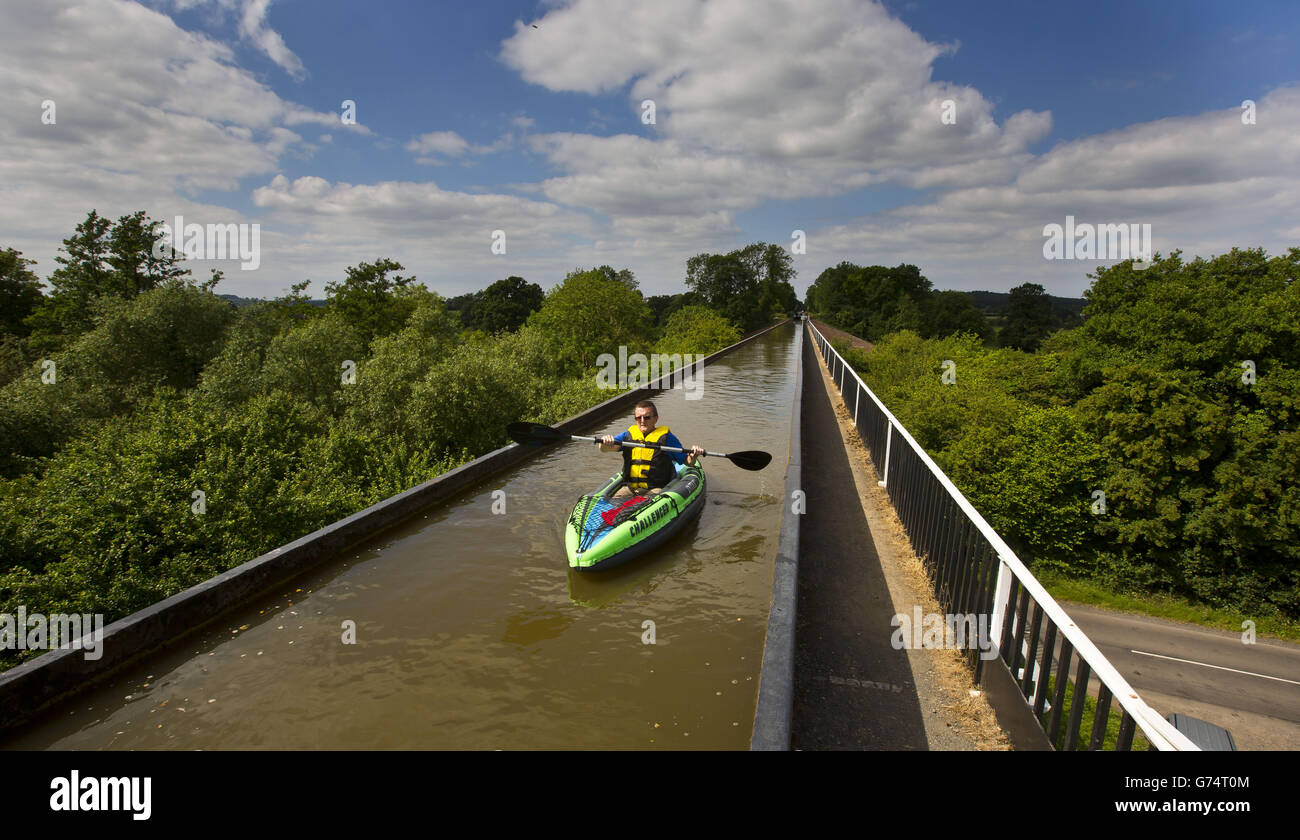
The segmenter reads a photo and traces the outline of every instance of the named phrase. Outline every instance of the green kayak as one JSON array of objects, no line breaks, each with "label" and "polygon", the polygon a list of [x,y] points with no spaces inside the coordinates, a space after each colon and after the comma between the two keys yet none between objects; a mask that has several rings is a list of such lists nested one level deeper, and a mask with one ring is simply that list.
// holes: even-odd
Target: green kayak
[{"label": "green kayak", "polygon": [[579,500],[566,526],[566,548],[570,567],[580,571],[603,570],[616,566],[656,548],[682,529],[703,508],[706,485],[704,473],[700,467],[675,464],[677,476],[657,494],[613,496],[625,483],[621,473],[614,476],[599,489]]}]

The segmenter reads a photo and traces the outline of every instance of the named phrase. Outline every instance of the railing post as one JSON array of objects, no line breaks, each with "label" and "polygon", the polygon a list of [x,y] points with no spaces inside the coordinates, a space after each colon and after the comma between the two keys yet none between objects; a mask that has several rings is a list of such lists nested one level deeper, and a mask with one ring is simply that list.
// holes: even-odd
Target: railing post
[{"label": "railing post", "polygon": [[888,476],[892,438],[893,423],[890,422],[887,429],[886,451],[882,473],[882,479],[878,481],[878,487],[887,488]]},{"label": "railing post", "polygon": [[[999,564],[995,586],[994,600],[990,624],[990,638],[999,641],[1003,638],[1003,629],[1013,576],[1003,558],[999,554],[998,559]],[[999,654],[1003,653],[999,649]]]}]

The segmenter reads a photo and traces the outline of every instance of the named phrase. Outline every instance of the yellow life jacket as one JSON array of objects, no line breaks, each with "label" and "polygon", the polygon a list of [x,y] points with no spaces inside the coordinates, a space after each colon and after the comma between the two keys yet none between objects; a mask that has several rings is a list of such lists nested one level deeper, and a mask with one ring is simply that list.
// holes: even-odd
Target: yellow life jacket
[{"label": "yellow life jacket", "polygon": [[[625,472],[630,488],[635,491],[651,489],[649,484],[651,465],[657,454],[661,459],[670,457],[661,450],[644,447],[625,449],[630,455],[625,455]],[[633,425],[628,431],[630,440],[657,443],[670,432],[667,426],[658,426],[647,435],[643,436],[638,425]],[[667,480],[656,484],[663,487]]]}]

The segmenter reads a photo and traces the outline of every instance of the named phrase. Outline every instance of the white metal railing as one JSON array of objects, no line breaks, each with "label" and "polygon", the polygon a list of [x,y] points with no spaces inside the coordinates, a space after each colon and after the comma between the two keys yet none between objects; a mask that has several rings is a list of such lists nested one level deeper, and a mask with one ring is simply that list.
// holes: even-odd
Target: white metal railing
[{"label": "white metal railing", "polygon": [[[1009,547],[856,373],[809,319],[808,325],[829,371],[842,382],[851,374],[859,389],[852,410],[856,426],[860,396],[864,391],[888,421],[885,455],[879,485],[888,489],[891,440],[896,433],[928,469],[963,513],[993,549],[999,563],[990,624],[992,642],[1003,661],[1007,661],[1001,648],[1008,612],[1013,577],[1086,663],[1092,672],[1135,722],[1153,746],[1161,750],[1200,750],[1195,744],[1146,703],[1035,578]],[[1032,703],[1047,691],[1046,681],[1037,678],[1038,665],[1029,655],[1024,666],[1034,668],[1034,694],[1027,698]],[[1061,668],[1060,678],[1068,678],[1068,662]],[[1028,643],[1021,643],[1022,655]]]}]

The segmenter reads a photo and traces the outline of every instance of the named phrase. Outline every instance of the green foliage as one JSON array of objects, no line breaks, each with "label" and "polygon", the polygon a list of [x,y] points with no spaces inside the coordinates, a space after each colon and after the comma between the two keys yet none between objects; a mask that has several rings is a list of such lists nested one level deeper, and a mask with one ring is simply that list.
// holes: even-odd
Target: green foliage
[{"label": "green foliage", "polygon": [[273,313],[277,323],[284,325],[293,326],[322,315],[324,311],[322,307],[315,305],[305,291],[310,284],[310,280],[305,280],[291,285],[290,292],[286,295],[273,299],[270,303],[269,309]]},{"label": "green foliage", "polygon": [[404,270],[400,263],[387,259],[380,259],[373,263],[363,262],[345,269],[346,278],[342,283],[332,282],[326,285],[328,305],[361,339],[366,346],[376,337],[390,334],[401,328],[422,297],[434,295],[421,287],[412,285],[416,277],[395,275],[390,279],[388,274]]},{"label": "green foliage", "polygon": [[1294,487],[1300,464],[1300,289],[1293,280],[1300,265],[1300,248],[1269,260],[1261,250],[1234,250],[1226,255],[1184,264],[1177,253],[1155,261],[1144,271],[1135,271],[1130,262],[1099,270],[1089,293],[1081,341],[1094,351],[1075,387],[1085,392],[1078,405],[1082,419],[1097,437],[1106,456],[1105,489],[1113,515],[1100,518],[1099,525],[1110,542],[1099,572],[1112,585],[1172,592],[1211,604],[1300,616],[1300,495]]},{"label": "green foliage", "polygon": [[1030,352],[1035,351],[1050,332],[1054,323],[1051,301],[1042,285],[1031,283],[1025,283],[1011,289],[1006,315],[1006,323],[999,335],[1000,346],[1012,347]]},{"label": "green foliage", "polygon": [[[617,282],[621,283],[631,290],[639,290],[639,283],[635,278],[634,273],[628,269],[617,270],[607,265],[602,265],[592,270],[613,282]],[[580,269],[575,273],[581,272]]]},{"label": "green foliage", "polygon": [[[580,364],[622,342],[637,346],[653,328],[631,273],[606,267],[570,276],[550,297],[536,324],[497,334],[466,330],[438,296],[390,274],[401,267],[387,260],[349,270],[348,282],[332,287],[329,307],[313,306],[298,283],[287,297],[238,307],[180,278],[153,283],[144,269],[109,257],[143,246],[149,227],[137,213],[116,240],[113,225],[92,215],[70,247],[62,304],[80,290],[97,288],[78,303],[90,326],[61,350],[12,335],[0,335],[0,375],[11,379],[0,393],[0,613],[22,606],[46,612],[103,612],[110,622],[505,444],[504,426],[523,417],[553,423],[610,397]],[[705,341],[719,329],[710,316],[683,317],[684,332]],[[498,285],[505,303],[525,301],[536,291],[510,278]],[[205,493],[205,512],[194,511],[194,490]],[[17,658],[0,652],[0,670]],[[134,276],[138,286],[110,286]]]},{"label": "green foliage", "polygon": [[983,339],[989,334],[989,326],[984,316],[974,305],[968,293],[950,290],[935,292],[929,299],[924,319],[929,337],[941,338],[960,333],[971,333]]},{"label": "green foliage", "polygon": [[17,379],[33,362],[28,358],[25,343],[15,335],[0,335],[0,389]]},{"label": "green foliage", "polygon": [[185,390],[197,384],[201,370],[221,349],[225,331],[236,315],[232,306],[212,293],[173,280],[131,299],[102,297],[94,329],[77,341],[66,356],[75,370],[84,370],[85,382],[104,386],[110,397],[110,410],[115,412],[153,393],[159,386]]},{"label": "green foliage", "polygon": [[[1300,616],[1300,433],[1300,289],[1296,282],[1300,248],[1269,259],[1261,250],[1241,251],[1184,264],[1176,253],[1141,271],[1126,262],[1097,271],[1081,327],[1049,336],[1036,354],[981,348],[975,336],[928,341],[909,331],[885,336],[869,354],[845,352],[850,363],[1027,563],[1040,570],[1099,580],[1115,590],[1170,594],[1218,607],[1232,607],[1263,618]],[[939,380],[945,358],[955,362],[956,383],[945,386]],[[1105,513],[1092,513],[1094,492],[1104,492]],[[1023,290],[1032,303],[1042,297],[1032,288]]]},{"label": "green foliage", "polygon": [[874,342],[888,332],[906,329],[925,335],[933,335],[925,323],[925,309],[930,306],[931,284],[914,265],[900,265],[892,269],[881,266],[862,267],[848,262],[843,262],[822,272],[807,292],[808,307],[811,314],[853,334]]},{"label": "green foliage", "polygon": [[259,393],[281,391],[330,415],[341,412],[344,375],[348,372],[347,363],[358,364],[365,356],[365,342],[356,329],[336,312],[327,312],[324,316],[304,323],[276,336],[271,342],[257,380]]},{"label": "green foliage", "polygon": [[34,261],[23,258],[20,251],[10,248],[0,251],[0,336],[9,335],[21,337],[29,334],[30,328],[23,321],[33,312],[42,299],[40,279],[27,267],[34,265]]},{"label": "green foliage", "polygon": [[[0,474],[12,475],[33,467],[31,459],[51,455],[62,443],[112,415],[130,410],[160,388],[188,388],[196,384],[200,370],[220,350],[225,330],[235,315],[231,306],[213,294],[173,280],[130,300],[103,296],[96,301],[95,327],[76,340],[68,349],[53,355],[51,367],[34,364],[0,391]],[[52,375],[53,383],[42,380],[45,373]]]},{"label": "green foliage", "polygon": [[262,303],[238,309],[221,350],[202,371],[197,391],[208,410],[220,413],[233,409],[264,390],[261,380],[262,367],[271,344],[282,329],[288,330],[287,322],[282,319],[283,311],[276,308],[275,304]]},{"label": "green foliage", "polygon": [[620,345],[632,346],[644,340],[651,330],[651,314],[640,294],[623,283],[609,278],[600,270],[572,273],[548,294],[542,308],[529,317],[528,324],[544,336],[551,358],[574,373],[592,367],[600,353],[616,353]]},{"label": "green foliage", "polygon": [[798,302],[790,282],[795,275],[790,255],[781,245],[757,243],[724,255],[714,254],[700,254],[688,260],[686,284],[702,302],[738,326],[746,333],[768,325],[775,319],[793,314]]},{"label": "green foliage", "polygon": [[[1012,393],[1027,368],[1034,366],[1034,358],[1014,351],[986,349],[973,334],[928,341],[909,331],[887,336],[868,353],[850,352],[846,358],[912,435],[1025,562],[1036,568],[1075,568],[1081,552],[1095,546],[1089,496],[1098,483],[1100,454],[1096,445],[1069,408],[1036,406]],[[945,370],[956,374],[953,384],[943,384]]]},{"label": "green foliage", "polygon": [[[313,498],[296,498],[281,492],[280,483],[297,468],[297,452],[314,429],[312,417],[293,399],[281,394],[257,398],[220,424],[212,424],[192,400],[161,393],[138,414],[110,420],[67,446],[37,481],[29,480],[21,494],[5,494],[0,504],[6,524],[4,554],[11,568],[0,576],[0,612],[20,603],[61,611],[103,612],[118,617],[225,569],[233,558],[247,560],[280,543],[285,534],[306,532],[338,512],[321,510]],[[206,493],[206,514],[193,513],[194,490]]]},{"label": "green foliage", "polygon": [[189,272],[178,265],[180,261],[174,252],[163,246],[166,242],[160,222],[149,220],[143,211],[120,217],[115,224],[92,210],[70,238],[63,240],[63,254],[55,258],[60,267],[48,277],[53,291],[27,320],[42,347],[57,347],[92,327],[95,320],[96,300],[104,296],[129,299],[174,279],[187,281]]},{"label": "green foliage", "polygon": [[1090,572],[1085,563],[1090,551],[1095,549],[1091,493],[1099,485],[1101,450],[1069,409],[1022,406],[1006,428],[974,427],[944,453],[945,471],[989,522],[1033,568]]},{"label": "green foliage", "polygon": [[495,282],[479,293],[475,293],[465,307],[462,322],[467,326],[488,334],[516,330],[525,323],[529,315],[540,308],[546,296],[539,285],[526,282],[522,277],[512,276]]},{"label": "green foliage", "polygon": [[655,325],[662,329],[671,315],[678,310],[684,307],[694,305],[703,305],[699,296],[694,291],[673,295],[657,295],[646,298],[647,305],[649,306],[653,316]]},{"label": "green foliage", "polygon": [[369,359],[359,366],[356,383],[343,390],[347,419],[352,424],[380,435],[396,435],[414,443],[418,440],[417,429],[410,415],[412,391],[458,343],[459,327],[457,318],[439,305],[427,303],[417,308],[402,331],[375,341]]},{"label": "green foliage", "polygon": [[662,336],[655,351],[664,354],[709,354],[739,341],[741,335],[739,330],[726,319],[707,307],[695,305],[677,309],[668,319]]}]

